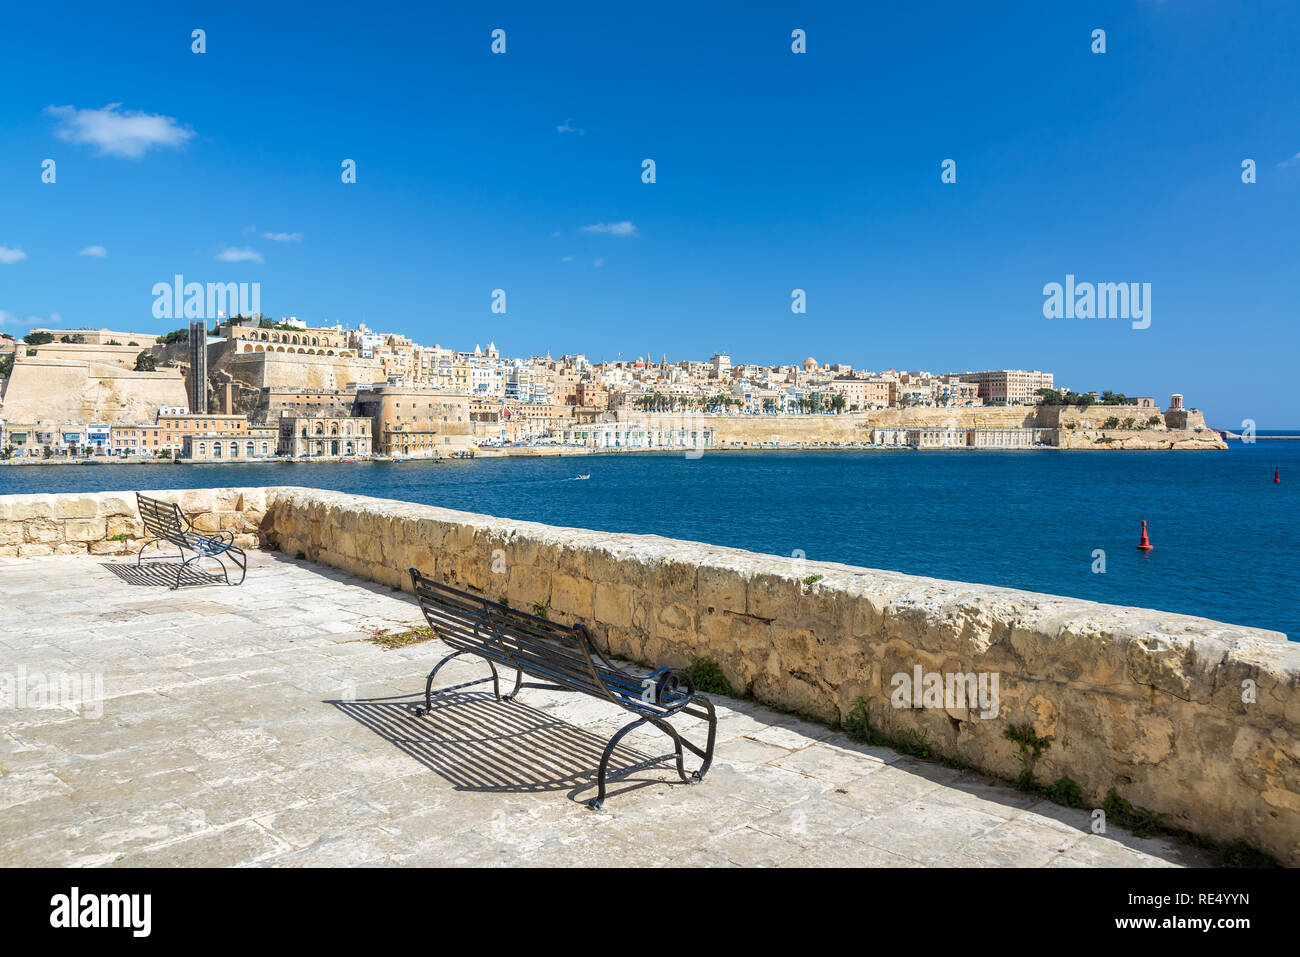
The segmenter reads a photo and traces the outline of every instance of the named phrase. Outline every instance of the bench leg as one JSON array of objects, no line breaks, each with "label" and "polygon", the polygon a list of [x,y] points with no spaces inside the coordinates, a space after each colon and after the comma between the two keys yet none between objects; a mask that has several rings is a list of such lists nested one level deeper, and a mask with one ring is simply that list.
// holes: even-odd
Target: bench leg
[{"label": "bench leg", "polygon": [[[438,662],[427,678],[425,694],[425,706],[412,709],[417,716],[425,715],[432,710],[433,682],[436,675],[446,663],[467,652],[461,650],[448,655]],[[499,674],[493,660],[484,658],[492,672],[490,680],[493,684],[493,693],[497,701],[512,701],[517,694],[522,684],[522,672],[517,671],[515,685],[510,694],[503,696],[500,692]],[[442,689],[438,692],[457,689],[486,682],[489,678],[485,678]]]},{"label": "bench leg", "polygon": [[425,708],[416,708],[415,712],[417,716],[425,714],[432,710],[433,682],[438,672],[448,662],[465,653],[461,651],[456,651],[442,658],[430,672],[426,681],[425,702]]},{"label": "bench leg", "polygon": [[[237,585],[242,584],[246,576],[247,566],[247,559],[246,554],[242,549],[232,546],[227,549],[226,553],[237,566],[241,569],[241,573],[239,581],[232,584]],[[226,577],[227,583],[230,583],[228,574]]]},{"label": "bench leg", "polygon": [[608,743],[602,755],[598,770],[598,795],[587,803],[592,810],[602,811],[606,795],[608,766],[610,758],[618,743],[624,736],[647,722],[648,718],[642,717],[628,724],[615,733]]},{"label": "bench leg", "polygon": [[[602,756],[598,771],[598,795],[587,803],[594,810],[602,810],[605,801],[609,771],[608,767],[611,756],[619,741],[628,733],[645,723],[649,723],[669,736],[674,744],[674,753],[646,760],[638,765],[615,772],[616,777],[674,758],[677,772],[683,782],[692,784],[700,782],[710,768],[713,758],[716,735],[716,713],[711,701],[702,694],[691,698],[691,703],[702,706],[706,710],[708,729],[706,745],[701,749],[683,738],[669,722],[661,718],[646,716],[630,723],[619,730],[610,740]],[[684,750],[690,751],[701,758],[701,766],[688,774],[684,762]]]},{"label": "bench leg", "polygon": [[[160,544],[165,540],[157,538],[148,538],[137,553],[137,567],[140,567],[142,563],[142,555],[144,550],[152,544]],[[178,553],[178,558],[184,559],[183,551]]]},{"label": "bench leg", "polygon": [[[171,590],[176,590],[179,588],[185,568],[192,563],[202,558],[201,554],[196,554],[189,559],[184,559],[179,566],[175,584],[171,585]],[[181,555],[183,559],[183,550]]]}]

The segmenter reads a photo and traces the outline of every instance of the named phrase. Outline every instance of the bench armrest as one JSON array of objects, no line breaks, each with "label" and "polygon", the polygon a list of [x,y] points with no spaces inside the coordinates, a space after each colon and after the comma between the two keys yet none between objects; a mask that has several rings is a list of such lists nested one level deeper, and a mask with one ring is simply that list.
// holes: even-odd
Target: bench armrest
[{"label": "bench armrest", "polygon": [[644,681],[654,680],[655,705],[669,709],[674,713],[689,704],[696,691],[692,676],[684,669],[665,667],[645,675]]}]

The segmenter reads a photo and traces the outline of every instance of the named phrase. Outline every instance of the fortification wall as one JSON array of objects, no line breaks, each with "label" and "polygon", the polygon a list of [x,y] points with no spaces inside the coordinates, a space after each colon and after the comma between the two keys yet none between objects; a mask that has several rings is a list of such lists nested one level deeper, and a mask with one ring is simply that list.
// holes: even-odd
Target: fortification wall
[{"label": "fortification wall", "polygon": [[368,383],[384,380],[381,364],[376,360],[353,357],[310,356],[284,352],[229,352],[214,367],[227,371],[236,379],[250,388],[287,387],[302,389],[344,389],[350,383]]},{"label": "fortification wall", "polygon": [[733,415],[686,413],[654,413],[628,412],[625,417],[627,421],[658,427],[710,428],[714,430],[716,446],[721,447],[766,444],[791,445],[824,443],[837,444],[870,443],[872,429],[944,427],[965,428],[1028,428],[1036,425],[1035,409],[1027,407],[940,409],[933,408],[891,409],[842,414],[756,415]]},{"label": "fortification wall", "polygon": [[183,377],[178,369],[160,369],[154,372],[136,372],[113,366],[74,360],[26,358],[16,363],[3,395],[3,416],[12,423],[63,423],[80,422],[88,424],[126,425],[153,422],[160,406],[183,406],[187,404]]}]

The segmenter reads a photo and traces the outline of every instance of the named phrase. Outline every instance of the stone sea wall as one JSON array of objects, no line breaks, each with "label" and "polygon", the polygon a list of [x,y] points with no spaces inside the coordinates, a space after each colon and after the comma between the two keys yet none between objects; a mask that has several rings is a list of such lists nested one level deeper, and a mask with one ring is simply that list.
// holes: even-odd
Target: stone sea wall
[{"label": "stone sea wall", "polygon": [[[1097,807],[1112,786],[1128,801],[1167,814],[1167,823],[1223,840],[1246,841],[1300,866],[1300,645],[1275,632],[1173,614],[828,563],[808,562],[665,538],[561,528],[327,491],[283,487],[172,493],[203,527],[225,527],[296,556],[409,590],[409,566],[492,599],[592,627],[596,640],[620,656],[657,665],[687,665],[698,656],[716,660],[735,688],[769,704],[836,722],[846,719],[858,699],[867,700],[872,726],[892,736],[921,735],[935,755],[954,758],[1006,779],[1021,771],[1017,746],[1003,736],[1011,726],[1027,725],[1050,743],[1033,770],[1041,784],[1066,776],[1077,782],[1089,807]],[[133,498],[120,492],[94,495],[0,497],[0,555],[106,550],[111,527],[129,536],[111,547],[133,545]],[[943,700],[930,707],[893,707],[897,674],[910,676],[970,674],[996,680],[997,698],[979,705]]]},{"label": "stone sea wall", "polygon": [[[0,557],[23,557],[62,554],[126,555],[136,553],[147,541],[138,511],[134,492],[105,492],[101,493],[0,495]],[[167,501],[178,501],[187,517],[201,530],[228,529],[235,533],[237,545],[254,548],[259,542],[259,528],[264,520],[271,489],[252,488],[244,489],[203,489],[179,491],[144,491],[148,495]]]}]

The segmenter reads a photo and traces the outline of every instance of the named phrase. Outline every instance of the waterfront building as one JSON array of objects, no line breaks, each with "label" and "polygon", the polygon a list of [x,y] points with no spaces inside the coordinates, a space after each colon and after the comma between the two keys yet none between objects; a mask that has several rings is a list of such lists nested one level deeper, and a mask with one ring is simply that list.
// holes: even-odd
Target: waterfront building
[{"label": "waterfront building", "polygon": [[629,422],[579,424],[563,430],[562,439],[564,445],[579,445],[597,449],[707,449],[715,446],[714,428],[685,424],[674,426],[651,426]]},{"label": "waterfront building", "polygon": [[193,435],[238,436],[247,433],[249,426],[246,416],[235,414],[159,414],[157,424],[160,428],[158,449],[169,449],[175,454],[184,453],[186,437]]},{"label": "waterfront building", "polygon": [[277,443],[277,454],[296,458],[313,457],[367,456],[372,453],[371,432],[372,424],[370,418],[355,416],[295,416],[285,415],[278,420]]},{"label": "waterfront building", "polygon": [[[111,431],[106,427],[101,427],[111,434],[108,443],[113,455],[156,455],[162,450],[161,441],[162,427],[156,424],[141,424],[132,426],[112,426]],[[89,441],[95,441],[92,433]]]},{"label": "waterfront building", "polygon": [[1048,436],[1054,433],[1054,430],[1029,428],[974,428],[969,430],[968,445],[975,448],[995,448],[999,449],[1016,448],[1030,448],[1037,444],[1045,444]]},{"label": "waterfront building", "polygon": [[426,457],[469,448],[473,439],[473,427],[470,419],[468,395],[424,386],[384,383],[364,387],[358,390],[354,413],[371,419],[372,450],[381,454]]},{"label": "waterfront building", "polygon": [[187,461],[204,462],[248,461],[274,457],[278,433],[275,428],[253,427],[247,429],[237,437],[230,434],[207,433],[185,434],[180,456]]}]

